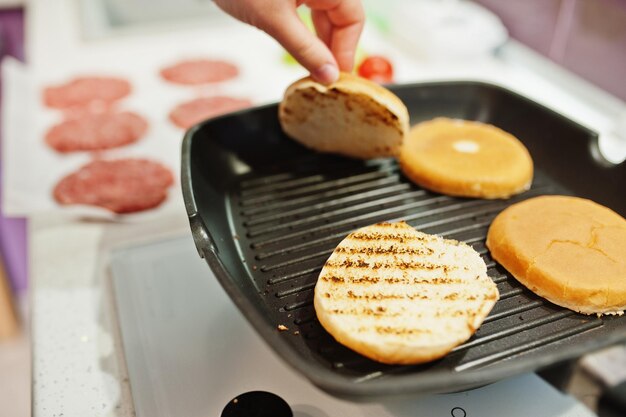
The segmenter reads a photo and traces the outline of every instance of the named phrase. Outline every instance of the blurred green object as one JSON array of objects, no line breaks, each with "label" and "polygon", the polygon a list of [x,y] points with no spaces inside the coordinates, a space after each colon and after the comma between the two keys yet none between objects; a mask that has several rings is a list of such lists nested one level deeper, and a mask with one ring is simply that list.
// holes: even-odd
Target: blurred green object
[{"label": "blurred green object", "polygon": [[368,53],[360,46],[358,46],[355,55],[355,68],[359,66],[368,56]]},{"label": "blurred green object", "polygon": [[310,9],[302,7],[298,9],[298,14],[305,25],[313,32],[315,31],[314,26],[312,20]]},{"label": "blurred green object", "polygon": [[367,22],[372,24],[381,34],[386,35],[390,34],[390,23],[388,17],[388,13],[389,3],[377,0],[372,1],[366,1],[364,5],[365,5],[366,15]]},{"label": "blurred green object", "polygon": [[290,66],[297,65],[298,63],[292,55],[285,51],[284,51],[282,55],[282,60],[285,64]]},{"label": "blurred green object", "polygon": [[[358,46],[355,54],[355,69],[368,55],[364,49]],[[298,63],[292,55],[285,51],[284,51],[282,55],[282,60],[284,64],[291,66],[299,65]]]},{"label": "blurred green object", "polygon": [[[306,26],[311,32],[315,32],[315,31],[311,16],[310,9],[302,7],[298,8],[298,14],[300,18]],[[290,66],[294,65],[298,65],[298,63],[292,55],[285,51],[282,57],[282,62]]]},{"label": "blurred green object", "polygon": [[[387,19],[376,11],[374,7],[367,7],[367,3],[366,6],[367,18],[381,33],[385,34],[389,32],[389,23]],[[311,17],[310,9],[302,7],[298,9],[298,14],[305,25],[312,32],[316,32]],[[364,49],[359,45],[357,48],[355,55],[355,68],[359,66],[368,55]],[[298,63],[292,55],[285,51],[282,56],[282,62],[289,66],[299,65]]]}]

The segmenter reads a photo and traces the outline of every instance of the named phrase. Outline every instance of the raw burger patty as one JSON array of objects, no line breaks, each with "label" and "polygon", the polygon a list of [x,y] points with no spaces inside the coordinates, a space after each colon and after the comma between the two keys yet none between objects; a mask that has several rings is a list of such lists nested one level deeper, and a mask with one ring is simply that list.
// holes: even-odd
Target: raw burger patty
[{"label": "raw burger patty", "polygon": [[129,82],[120,78],[106,77],[78,77],[64,84],[45,88],[43,92],[43,99],[45,105],[52,108],[65,109],[76,107],[83,107],[95,103],[110,104],[130,94],[131,90],[131,86]]},{"label": "raw burger patty", "polygon": [[210,118],[245,108],[251,106],[252,102],[246,99],[235,98],[220,96],[214,97],[198,98],[191,101],[180,104],[172,110],[169,116],[171,121],[178,126],[182,128],[187,129],[198,123]]},{"label": "raw burger patty", "polygon": [[165,68],[161,70],[160,74],[166,80],[173,83],[187,85],[198,85],[222,82],[235,77],[240,73],[236,65],[220,60],[197,59],[184,61]]},{"label": "raw burger patty", "polygon": [[48,145],[59,152],[92,151],[102,150],[127,145],[135,142],[141,138],[147,130],[148,124],[144,118],[132,112],[121,112],[117,113],[86,114],[79,118],[66,120],[52,127],[47,133],[45,139]]},{"label": "raw burger patty", "polygon": [[173,176],[170,170],[162,164],[145,159],[119,159],[117,160],[96,160],[82,167],[77,171],[64,177],[55,187],[53,193],[55,200],[61,204],[68,205],[77,204],[99,206],[117,213],[128,213],[141,211],[158,206],[166,199],[168,189],[173,183]]}]

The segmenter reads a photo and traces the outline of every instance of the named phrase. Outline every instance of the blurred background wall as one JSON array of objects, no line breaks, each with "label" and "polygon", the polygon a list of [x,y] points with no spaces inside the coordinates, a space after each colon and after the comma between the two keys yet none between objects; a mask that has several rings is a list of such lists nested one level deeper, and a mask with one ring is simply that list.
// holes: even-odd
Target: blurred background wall
[{"label": "blurred background wall", "polygon": [[515,1],[493,0],[476,0],[476,2],[488,8],[500,17],[512,36],[561,65],[626,101],[626,0],[529,0]]}]

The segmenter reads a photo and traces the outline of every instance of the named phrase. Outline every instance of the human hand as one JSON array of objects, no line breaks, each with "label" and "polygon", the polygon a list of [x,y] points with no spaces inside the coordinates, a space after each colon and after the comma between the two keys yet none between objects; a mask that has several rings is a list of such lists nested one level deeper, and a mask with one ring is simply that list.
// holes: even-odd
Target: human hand
[{"label": "human hand", "polygon": [[[356,47],[364,24],[365,14],[360,0],[213,0],[221,9],[237,19],[261,29],[277,40],[294,58],[310,72],[313,78],[322,83],[328,84],[337,80],[340,71],[351,71],[353,67]],[[309,31],[300,19],[296,10],[303,3],[311,9],[313,23],[317,33],[317,37]]]}]

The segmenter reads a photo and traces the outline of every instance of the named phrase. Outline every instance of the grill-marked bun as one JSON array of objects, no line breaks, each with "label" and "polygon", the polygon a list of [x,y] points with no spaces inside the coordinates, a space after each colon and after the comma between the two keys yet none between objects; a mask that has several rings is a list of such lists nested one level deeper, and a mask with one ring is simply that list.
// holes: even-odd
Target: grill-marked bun
[{"label": "grill-marked bun", "polygon": [[586,199],[563,196],[542,196],[523,201],[507,208],[496,217],[488,231],[487,245],[494,259],[504,266],[515,278],[535,293],[558,305],[586,314],[611,314],[623,312],[626,307],[626,220],[612,210]]},{"label": "grill-marked bun", "polygon": [[333,153],[351,157],[365,159],[381,157],[396,156],[399,152],[402,141],[409,128],[409,117],[407,109],[400,99],[384,87],[365,79],[342,72],[339,81],[327,86],[316,82],[309,77],[304,78],[294,83],[286,90],[284,98],[279,107],[279,118],[282,128],[286,134],[303,145],[320,152]]},{"label": "grill-marked bun", "polygon": [[492,125],[476,122],[444,118],[438,118],[419,124],[412,128],[404,141],[399,158],[403,173],[411,180],[424,188],[449,195],[492,199],[499,198],[506,198],[529,189],[533,178],[533,163],[529,153],[522,143],[512,135]]},{"label": "grill-marked bun", "polygon": [[487,275],[487,268],[479,254],[466,244],[419,232],[403,222],[378,224],[362,228],[348,235],[333,252],[321,272],[315,288],[314,303],[317,316],[321,324],[338,342],[371,359],[388,364],[416,364],[438,359],[471,337],[500,297],[496,286]]}]

